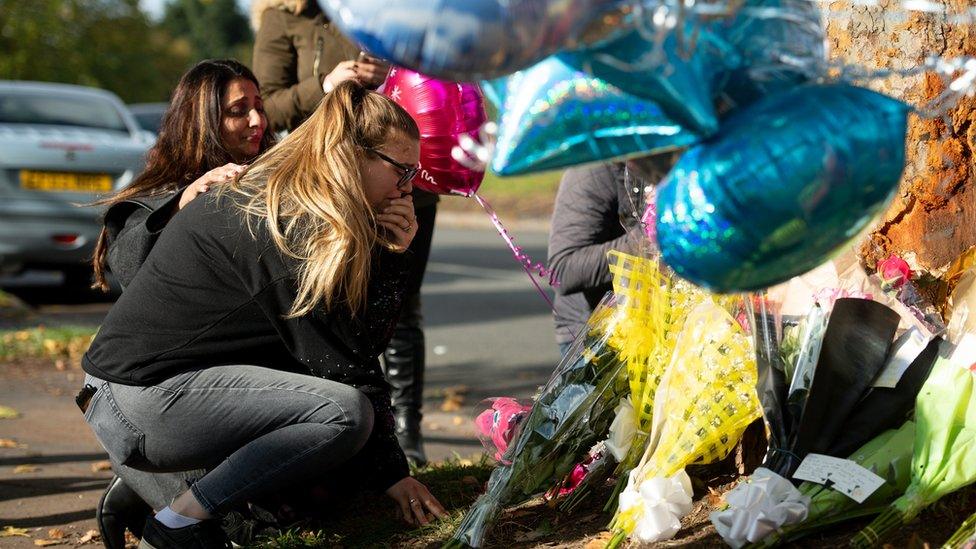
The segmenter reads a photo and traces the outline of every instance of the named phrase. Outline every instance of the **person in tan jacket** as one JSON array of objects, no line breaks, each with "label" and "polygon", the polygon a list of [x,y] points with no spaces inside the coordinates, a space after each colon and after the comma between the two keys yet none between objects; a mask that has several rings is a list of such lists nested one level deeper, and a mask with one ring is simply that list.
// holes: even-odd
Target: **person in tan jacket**
[{"label": "person in tan jacket", "polygon": [[[290,131],[300,125],[329,91],[344,80],[355,79],[368,88],[377,88],[385,79],[390,65],[364,54],[333,25],[314,0],[253,0],[251,11],[251,21],[256,33],[253,58],[254,72],[259,80],[270,127],[274,131]],[[397,437],[408,460],[419,465],[426,463],[421,433],[423,383],[425,366],[425,339],[422,327],[420,290],[431,246],[438,196],[415,188],[412,194],[419,230],[409,248],[414,258],[401,313],[383,360],[386,377],[391,386]]]},{"label": "person in tan jacket", "polygon": [[314,0],[255,0],[252,5],[251,21],[256,33],[253,58],[254,72],[262,86],[262,94],[272,131],[292,130],[302,123],[315,108],[326,92],[344,80],[355,79],[368,88],[375,89],[384,81],[389,65],[370,57],[360,57],[360,48],[345,37],[331,23]]}]

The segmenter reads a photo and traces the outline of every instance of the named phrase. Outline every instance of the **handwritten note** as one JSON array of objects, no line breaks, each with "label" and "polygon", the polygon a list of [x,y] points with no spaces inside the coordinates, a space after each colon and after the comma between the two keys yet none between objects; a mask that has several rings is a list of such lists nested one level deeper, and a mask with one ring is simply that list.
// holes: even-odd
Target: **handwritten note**
[{"label": "handwritten note", "polygon": [[885,483],[884,479],[853,461],[824,455],[811,453],[806,456],[793,475],[794,478],[825,485],[846,495],[860,504]]}]

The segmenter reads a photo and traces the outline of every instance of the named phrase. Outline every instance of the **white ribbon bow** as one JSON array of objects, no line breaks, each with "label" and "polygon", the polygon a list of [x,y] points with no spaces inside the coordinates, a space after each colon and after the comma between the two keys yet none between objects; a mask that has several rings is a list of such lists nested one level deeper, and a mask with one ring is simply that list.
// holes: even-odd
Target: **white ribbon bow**
[{"label": "white ribbon bow", "polygon": [[622,513],[635,508],[635,528],[632,536],[642,542],[652,542],[670,539],[681,529],[680,519],[692,511],[692,488],[690,479],[683,469],[671,477],[655,477],[644,481],[635,489],[635,478],[636,470],[632,470],[627,488],[619,495],[619,506]]},{"label": "white ribbon bow", "polygon": [[803,521],[807,517],[810,498],[801,494],[793,484],[779,475],[765,468],[758,468],[748,479],[735,487],[724,496],[729,508],[711,513],[710,520],[725,542],[737,549],[748,543],[758,542],[774,531],[783,526]]}]

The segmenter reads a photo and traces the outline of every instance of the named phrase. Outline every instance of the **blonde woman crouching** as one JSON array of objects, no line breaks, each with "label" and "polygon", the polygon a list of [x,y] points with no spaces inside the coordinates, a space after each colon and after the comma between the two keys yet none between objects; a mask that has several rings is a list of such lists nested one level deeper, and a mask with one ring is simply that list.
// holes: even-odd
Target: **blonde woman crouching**
[{"label": "blonde woman crouching", "polygon": [[445,512],[423,484],[409,477],[406,460],[395,438],[388,391],[378,361],[397,318],[409,258],[405,252],[417,230],[410,193],[419,155],[419,132],[412,118],[391,100],[347,81],[326,96],[307,122],[259,158],[236,180],[196,199],[175,215],[126,291],[112,309],[83,360],[87,385],[78,398],[89,424],[115,464],[155,473],[204,469],[208,472],[146,522],[142,547],[221,548],[228,543],[215,518],[225,509],[256,497],[320,479],[352,461],[363,483],[394,498],[408,522],[423,523]]}]

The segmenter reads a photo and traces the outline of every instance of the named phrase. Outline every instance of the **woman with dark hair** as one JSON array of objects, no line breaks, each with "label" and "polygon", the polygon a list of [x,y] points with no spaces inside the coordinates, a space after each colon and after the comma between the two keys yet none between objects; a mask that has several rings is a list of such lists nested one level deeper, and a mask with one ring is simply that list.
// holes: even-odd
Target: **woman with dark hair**
[{"label": "woman with dark hair", "polygon": [[[268,125],[257,80],[248,68],[234,60],[206,60],[199,63],[182,76],[173,94],[170,106],[163,118],[157,142],[149,151],[145,170],[127,187],[99,203],[108,206],[102,231],[97,242],[93,262],[96,286],[107,291],[106,271],[111,272],[124,287],[129,285],[171,217],[212,186],[229,181],[241,172],[245,165],[274,144],[274,135],[266,130]],[[127,527],[140,537],[143,523],[151,509],[144,499],[157,506],[166,490],[158,485],[160,478],[150,479],[116,464],[116,472],[123,476],[113,478],[96,508],[96,518],[106,547],[113,549],[124,547],[124,532]],[[179,475],[172,475],[168,484],[179,486],[181,482]]]},{"label": "woman with dark hair", "polygon": [[145,170],[126,188],[99,203],[109,206],[104,218],[104,227],[97,242],[93,262],[96,286],[107,291],[106,270],[111,271],[123,286],[129,284],[171,216],[212,186],[231,179],[241,172],[244,165],[274,144],[274,135],[267,130],[268,124],[257,80],[248,68],[235,60],[203,60],[185,73],[174,91],[170,105],[163,118],[157,142],[149,151]]},{"label": "woman with dark hair", "polygon": [[351,478],[394,499],[407,522],[422,525],[447,513],[425,486],[409,476],[408,464],[395,436],[389,386],[384,380],[378,358],[391,336],[402,303],[410,260],[409,246],[418,231],[410,190],[419,163],[419,130],[410,115],[388,98],[349,80],[336,86],[305,123],[234,178],[186,206],[172,221],[125,292],[110,311],[82,362],[87,378],[78,399],[86,420],[114,462],[149,474],[200,469],[207,471],[146,522],[141,547],[199,549],[228,546],[218,519],[223,512],[267,494],[326,480]]}]

